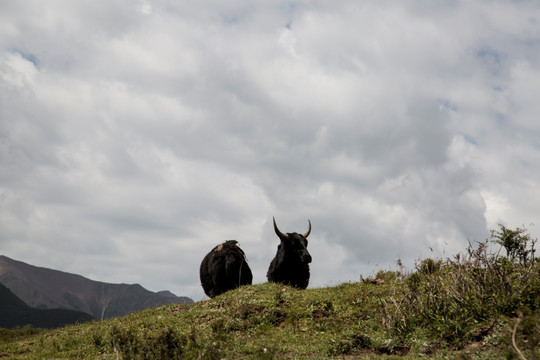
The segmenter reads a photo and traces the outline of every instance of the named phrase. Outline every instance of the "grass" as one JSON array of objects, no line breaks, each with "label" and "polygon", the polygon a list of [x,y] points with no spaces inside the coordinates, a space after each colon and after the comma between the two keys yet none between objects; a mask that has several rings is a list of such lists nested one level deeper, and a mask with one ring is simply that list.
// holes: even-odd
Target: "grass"
[{"label": "grass", "polygon": [[540,359],[540,262],[534,256],[534,243],[525,257],[512,251],[505,256],[488,253],[486,246],[481,244],[475,249],[469,248],[466,253],[447,260],[426,259],[420,262],[415,271],[410,274],[381,270],[374,279],[324,288],[300,290],[278,284],[269,283],[242,287],[212,299],[189,305],[171,305],[143,311],[119,318],[93,322],[48,331],[28,327],[16,330],[0,330],[0,358],[19,359],[307,359],[448,359]]},{"label": "grass", "polygon": [[350,283],[331,288],[300,290],[276,284],[263,284],[243,287],[210,300],[184,306],[167,306],[140,312],[116,319],[95,322],[48,331],[30,331],[18,330],[19,335],[3,339],[0,343],[0,354],[7,354],[19,359],[50,358],[114,359],[118,357],[136,359],[155,358],[199,358],[204,359],[227,358],[265,359],[280,358],[327,358],[354,354],[374,355],[393,352],[388,345],[391,341],[381,323],[381,298],[391,295],[392,285],[381,286],[361,283]]},{"label": "grass", "polygon": [[[388,306],[399,291],[404,291],[404,281],[396,280],[381,285],[362,283],[348,283],[329,288],[298,290],[276,284],[263,284],[243,287],[210,300],[183,306],[166,306],[136,313],[120,318],[89,323],[48,331],[29,328],[12,331],[4,330],[0,337],[0,357],[7,355],[14,359],[52,358],[57,359],[173,359],[177,358],[198,359],[258,359],[397,358],[414,359],[420,356],[435,359],[451,357],[495,359],[508,357],[511,352],[509,346],[514,318],[502,316],[495,318],[487,333],[456,346],[447,343],[432,334],[432,329],[424,327],[410,328],[405,336],[389,322]],[[481,333],[484,324],[472,323]]]}]

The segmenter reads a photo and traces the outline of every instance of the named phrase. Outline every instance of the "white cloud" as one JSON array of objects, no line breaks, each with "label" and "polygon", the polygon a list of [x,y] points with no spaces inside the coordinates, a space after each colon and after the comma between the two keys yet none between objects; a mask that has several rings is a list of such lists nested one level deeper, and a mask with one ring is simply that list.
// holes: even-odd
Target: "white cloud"
[{"label": "white cloud", "polygon": [[153,290],[169,289],[179,294],[202,298],[197,272],[201,258],[217,243],[235,237],[247,253],[256,283],[265,281],[266,270],[278,243],[270,221],[274,214],[285,231],[303,231],[307,217],[314,223],[310,246],[314,259],[311,285],[320,286],[358,278],[394,264],[399,257],[407,264],[422,256],[448,256],[463,249],[468,240],[483,240],[499,220],[516,227],[533,222],[540,215],[532,200],[539,191],[538,94],[540,33],[533,3],[405,2],[275,3],[246,5],[233,1],[188,6],[167,1],[106,3],[100,1],[69,3],[5,2],[0,7],[0,244],[5,255],[35,264],[77,273],[103,281],[137,282]]}]

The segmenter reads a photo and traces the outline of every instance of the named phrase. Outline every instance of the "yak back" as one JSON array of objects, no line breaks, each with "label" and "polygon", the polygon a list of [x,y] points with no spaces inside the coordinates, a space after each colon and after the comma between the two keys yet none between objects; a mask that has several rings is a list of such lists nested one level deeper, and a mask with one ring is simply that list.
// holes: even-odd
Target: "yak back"
[{"label": "yak back", "polygon": [[200,268],[200,275],[201,283],[206,294],[210,297],[214,297],[242,285],[247,285],[252,283],[252,273],[245,258],[245,253],[236,245],[237,241],[233,240],[229,240],[212,249],[205,257],[202,262]]}]

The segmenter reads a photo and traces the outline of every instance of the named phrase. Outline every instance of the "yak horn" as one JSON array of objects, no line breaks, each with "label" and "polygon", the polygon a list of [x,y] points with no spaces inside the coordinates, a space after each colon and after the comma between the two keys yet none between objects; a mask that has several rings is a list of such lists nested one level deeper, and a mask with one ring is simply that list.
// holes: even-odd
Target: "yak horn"
[{"label": "yak horn", "polygon": [[278,229],[275,219],[275,217],[273,217],[273,222],[275,231],[278,236],[278,237],[283,238],[281,237],[285,238],[288,238],[288,234],[284,234]]},{"label": "yak horn", "polygon": [[307,238],[309,235],[311,231],[311,223],[309,219],[308,218],[308,222],[309,226],[307,232],[302,236],[305,238]]}]

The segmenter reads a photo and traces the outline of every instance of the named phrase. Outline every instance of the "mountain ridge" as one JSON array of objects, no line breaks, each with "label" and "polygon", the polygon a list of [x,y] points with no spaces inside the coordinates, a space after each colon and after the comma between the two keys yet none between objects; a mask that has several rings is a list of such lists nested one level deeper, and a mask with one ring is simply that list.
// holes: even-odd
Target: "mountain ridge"
[{"label": "mountain ridge", "polygon": [[139,311],[147,308],[170,304],[188,304],[193,302],[190,298],[177,296],[168,291],[162,291],[158,293],[151,292],[138,284],[114,284],[91,280],[79,275],[52,269],[35,266],[0,255],[0,283],[4,284],[14,294],[31,307],[38,309],[65,309],[81,311],[100,319],[122,316],[132,312]]},{"label": "mountain ridge", "polygon": [[27,325],[42,328],[53,328],[62,327],[66,325],[91,321],[95,319],[92,315],[78,311],[63,309],[49,309],[45,310],[32,308],[25,303],[8,289],[7,287],[0,283],[0,327],[10,329]]}]

